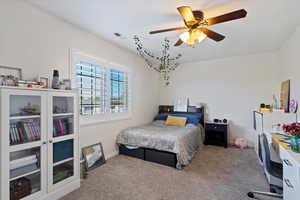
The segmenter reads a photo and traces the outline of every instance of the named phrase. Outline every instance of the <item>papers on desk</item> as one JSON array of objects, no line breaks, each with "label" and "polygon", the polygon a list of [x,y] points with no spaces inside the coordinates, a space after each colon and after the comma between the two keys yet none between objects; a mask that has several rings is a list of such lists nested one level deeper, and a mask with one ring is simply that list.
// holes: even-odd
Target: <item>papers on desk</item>
[{"label": "papers on desk", "polygon": [[[273,143],[275,142],[279,144],[285,148],[287,149],[290,148],[290,140],[291,136],[283,134],[284,133],[275,132],[270,133],[272,134],[272,140],[274,141]],[[273,147],[275,146],[273,145],[272,145]]]}]

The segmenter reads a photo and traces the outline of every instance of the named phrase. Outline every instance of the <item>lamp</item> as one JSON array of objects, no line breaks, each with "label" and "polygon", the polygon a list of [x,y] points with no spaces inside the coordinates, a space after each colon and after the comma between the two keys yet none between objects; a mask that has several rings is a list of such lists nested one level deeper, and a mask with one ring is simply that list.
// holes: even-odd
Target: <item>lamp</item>
[{"label": "lamp", "polygon": [[199,43],[203,41],[207,36],[207,35],[203,33],[200,29],[192,29],[192,30],[182,33],[179,37],[183,42],[189,45],[193,45],[195,44],[195,40],[198,40]]}]

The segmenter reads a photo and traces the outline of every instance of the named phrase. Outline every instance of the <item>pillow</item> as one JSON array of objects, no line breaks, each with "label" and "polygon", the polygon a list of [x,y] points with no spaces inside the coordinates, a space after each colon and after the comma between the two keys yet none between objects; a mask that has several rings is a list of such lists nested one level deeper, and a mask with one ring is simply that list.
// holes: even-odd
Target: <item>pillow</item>
[{"label": "pillow", "polygon": [[174,113],[176,114],[172,114],[172,116],[183,117],[187,118],[187,122],[185,123],[190,124],[198,125],[200,120],[201,119],[203,114],[201,113]]},{"label": "pillow", "polygon": [[187,118],[185,117],[178,117],[169,115],[167,118],[166,122],[165,124],[169,126],[185,126],[186,124]]},{"label": "pillow", "polygon": [[161,120],[165,121],[167,118],[169,114],[170,116],[170,113],[161,113],[157,115],[156,116],[154,119],[155,120]]},{"label": "pillow", "polygon": [[168,116],[170,115],[173,116],[181,117],[185,117],[187,118],[187,122],[185,123],[190,124],[198,125],[200,120],[203,116],[203,113],[161,113],[157,115],[154,119],[155,120],[161,120],[166,121]]}]

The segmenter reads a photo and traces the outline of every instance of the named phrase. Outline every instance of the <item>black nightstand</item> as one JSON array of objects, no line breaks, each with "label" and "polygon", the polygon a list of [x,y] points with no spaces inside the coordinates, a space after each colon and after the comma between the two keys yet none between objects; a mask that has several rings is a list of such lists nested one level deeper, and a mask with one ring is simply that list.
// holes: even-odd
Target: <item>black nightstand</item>
[{"label": "black nightstand", "polygon": [[224,146],[224,148],[227,148],[228,146],[228,124],[222,123],[205,122],[205,139],[204,144],[209,145],[213,145]]}]

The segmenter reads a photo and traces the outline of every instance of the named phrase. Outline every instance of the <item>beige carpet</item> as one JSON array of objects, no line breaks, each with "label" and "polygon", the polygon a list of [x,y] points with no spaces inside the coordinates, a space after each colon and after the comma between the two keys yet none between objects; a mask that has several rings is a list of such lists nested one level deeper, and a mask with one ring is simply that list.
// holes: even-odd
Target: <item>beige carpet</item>
[{"label": "beige carpet", "polygon": [[[63,200],[248,200],[247,193],[251,189],[268,191],[268,187],[261,167],[258,163],[256,155],[253,149],[243,150],[232,148],[225,149],[221,147],[205,146],[197,155],[191,164],[182,170],[178,170],[157,164],[125,156],[117,156],[111,159],[104,165],[90,172],[87,179],[83,181],[80,189],[64,197]],[[261,197],[259,199],[270,199],[272,198]]]}]

